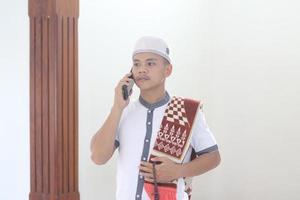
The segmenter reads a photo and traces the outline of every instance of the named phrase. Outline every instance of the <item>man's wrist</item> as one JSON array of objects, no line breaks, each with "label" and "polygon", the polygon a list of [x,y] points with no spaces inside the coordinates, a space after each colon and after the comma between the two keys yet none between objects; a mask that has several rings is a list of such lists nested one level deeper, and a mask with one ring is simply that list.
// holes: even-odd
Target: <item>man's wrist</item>
[{"label": "man's wrist", "polygon": [[122,114],[123,108],[121,108],[117,106],[114,105],[111,109],[111,112],[117,114]]},{"label": "man's wrist", "polygon": [[177,171],[176,175],[176,179],[178,179],[184,177],[183,173],[184,165],[182,164],[176,164],[177,166],[177,168],[176,173]]}]

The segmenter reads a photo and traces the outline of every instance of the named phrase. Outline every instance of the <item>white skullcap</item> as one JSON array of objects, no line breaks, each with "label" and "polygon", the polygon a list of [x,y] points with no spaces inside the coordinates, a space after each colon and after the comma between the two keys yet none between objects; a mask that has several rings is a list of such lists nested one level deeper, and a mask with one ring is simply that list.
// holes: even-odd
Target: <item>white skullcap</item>
[{"label": "white skullcap", "polygon": [[169,55],[169,49],[166,43],[161,39],[156,37],[149,36],[145,36],[141,38],[136,42],[132,56],[132,58],[135,54],[144,52],[148,52],[152,53],[157,54],[163,57],[169,61],[170,64],[171,62]]}]

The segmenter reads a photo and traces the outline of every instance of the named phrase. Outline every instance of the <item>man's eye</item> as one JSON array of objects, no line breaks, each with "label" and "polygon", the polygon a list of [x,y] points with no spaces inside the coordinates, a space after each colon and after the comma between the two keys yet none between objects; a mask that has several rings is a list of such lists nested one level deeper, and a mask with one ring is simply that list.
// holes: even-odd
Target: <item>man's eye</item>
[{"label": "man's eye", "polygon": [[138,64],[139,63],[134,63],[134,67],[135,65],[137,68]]},{"label": "man's eye", "polygon": [[150,66],[154,66],[156,64],[153,62],[148,62],[149,67]]}]

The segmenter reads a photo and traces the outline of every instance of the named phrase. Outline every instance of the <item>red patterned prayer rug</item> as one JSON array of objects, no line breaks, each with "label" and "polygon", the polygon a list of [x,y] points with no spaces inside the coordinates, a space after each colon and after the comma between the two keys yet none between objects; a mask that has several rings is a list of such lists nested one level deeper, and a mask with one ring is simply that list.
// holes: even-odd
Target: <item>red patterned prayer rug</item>
[{"label": "red patterned prayer rug", "polygon": [[[170,102],[169,102],[165,111],[155,143],[148,162],[152,162],[151,159],[155,157],[166,157],[173,161],[177,163],[182,163],[185,156],[190,145],[191,138],[192,134],[193,123],[198,109],[201,104],[197,101],[189,99],[185,99],[178,97],[173,97]],[[157,200],[157,195],[155,196],[155,188],[159,195],[159,200],[176,200],[177,179],[175,181],[168,183],[157,183],[155,186],[153,183],[146,181],[144,183],[144,187],[147,193],[151,200]]]}]

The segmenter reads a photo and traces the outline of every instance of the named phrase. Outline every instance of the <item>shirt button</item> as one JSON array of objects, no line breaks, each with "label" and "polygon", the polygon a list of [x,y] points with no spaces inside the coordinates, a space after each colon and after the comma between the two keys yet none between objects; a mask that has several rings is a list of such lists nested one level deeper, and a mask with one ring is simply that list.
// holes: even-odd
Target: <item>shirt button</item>
[{"label": "shirt button", "polygon": [[152,122],[148,122],[148,125],[152,124],[150,123]]},{"label": "shirt button", "polygon": [[138,198],[141,196],[138,194],[135,196]]},{"label": "shirt button", "polygon": [[150,141],[147,139],[144,141],[147,143]]},{"label": "shirt button", "polygon": [[151,113],[151,110],[148,110],[148,113]]},{"label": "shirt button", "polygon": [[146,159],[144,156],[143,158],[144,162]]},{"label": "shirt button", "polygon": [[140,179],[143,179],[143,177],[144,176],[140,175]]}]

